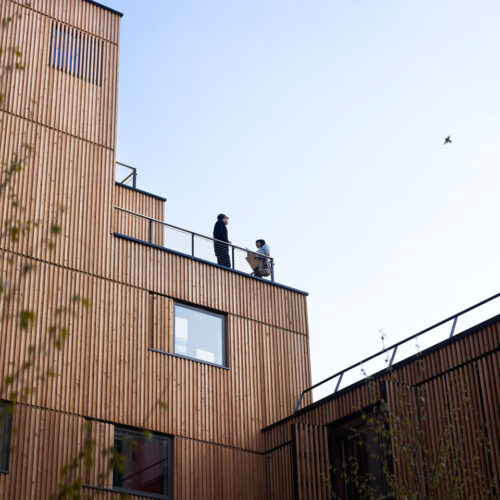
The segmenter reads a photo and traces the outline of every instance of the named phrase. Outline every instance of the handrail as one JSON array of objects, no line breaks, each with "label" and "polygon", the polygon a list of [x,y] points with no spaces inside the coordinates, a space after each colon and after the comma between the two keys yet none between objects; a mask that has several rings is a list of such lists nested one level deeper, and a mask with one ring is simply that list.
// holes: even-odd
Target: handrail
[{"label": "handrail", "polygon": [[233,257],[232,261],[234,269],[234,249],[237,249],[247,253],[252,254],[260,258],[264,258],[269,260],[271,265],[271,281],[274,281],[274,258],[270,256],[267,256],[251,250],[235,245],[231,243],[194,232],[165,222],[121,207],[113,206],[116,210],[148,220],[150,225],[149,236],[151,241],[151,229],[152,223],[159,223],[166,227],[191,235],[192,239],[192,255],[194,256],[194,236],[210,241],[223,244],[233,249]]},{"label": "handrail", "polygon": [[133,171],[126,177],[121,181],[118,181],[122,184],[126,184],[125,183],[130,177],[132,177],[132,184],[133,188],[136,188],[137,173],[137,169],[136,168],[126,164],[116,161],[116,164],[129,169]]},{"label": "handrail", "polygon": [[500,293],[498,293],[466,309],[412,335],[354,364],[303,390],[300,396],[294,411],[295,414],[299,409],[305,394],[310,391],[339,376],[339,379],[333,393],[335,394],[338,390],[342,379],[345,373],[364,364],[365,363],[390,351],[393,350],[391,358],[386,369],[388,369],[392,366],[396,352],[399,346],[408,342],[436,328],[453,320],[453,323],[450,334],[450,338],[453,336],[458,318],[466,313],[479,307],[500,297]]}]

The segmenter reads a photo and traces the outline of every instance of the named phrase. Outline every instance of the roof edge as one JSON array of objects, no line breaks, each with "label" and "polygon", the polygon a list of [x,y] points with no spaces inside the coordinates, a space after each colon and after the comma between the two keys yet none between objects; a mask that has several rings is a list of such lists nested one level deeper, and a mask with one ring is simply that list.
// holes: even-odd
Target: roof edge
[{"label": "roof edge", "polygon": [[113,13],[118,15],[121,17],[123,17],[123,13],[107,6],[100,3],[94,0],[83,0],[85,1],[92,4],[102,8]]}]

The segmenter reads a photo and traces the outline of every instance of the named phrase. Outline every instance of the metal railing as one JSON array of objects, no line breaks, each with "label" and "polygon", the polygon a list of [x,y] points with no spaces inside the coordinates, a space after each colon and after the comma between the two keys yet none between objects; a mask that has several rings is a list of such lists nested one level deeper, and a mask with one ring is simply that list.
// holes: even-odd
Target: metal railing
[{"label": "metal railing", "polygon": [[115,226],[115,232],[141,241],[149,243],[190,256],[217,264],[217,260],[214,250],[214,243],[228,248],[230,256],[230,268],[249,274],[254,273],[247,260],[248,255],[254,255],[261,262],[264,258],[268,268],[270,280],[274,282],[274,257],[264,256],[256,252],[179,227],[120,207],[114,206],[118,214]]},{"label": "metal railing", "polygon": [[[408,354],[408,350],[397,362],[402,361],[420,352],[424,346],[424,335],[432,332],[433,337],[428,340],[428,345],[424,348],[431,347],[440,341],[452,337],[458,333],[457,326],[458,319],[461,318],[460,333],[471,327],[496,315],[500,314],[500,303],[492,304],[495,300],[500,298],[500,292],[464,310],[429,327],[366,358],[326,378],[302,391],[294,411],[299,411],[304,395],[330,381],[335,383],[335,389],[329,394],[334,394],[340,389],[343,379],[345,382],[347,373],[354,374],[348,384],[341,387],[344,389],[357,382],[368,377],[367,364],[371,362],[373,370],[370,370],[372,375],[385,369],[390,369],[396,360],[396,356],[404,350],[412,340],[416,341],[412,354]],[[464,316],[472,311],[478,312],[479,307],[483,311],[483,315],[469,316],[469,322],[464,321]],[[490,304],[489,312],[485,315],[487,308],[483,308],[486,304]],[[448,328],[440,328],[448,325]],[[439,331],[439,339],[437,332]]]},{"label": "metal railing", "polygon": [[[124,164],[125,163],[116,162],[115,176],[115,180],[120,183],[126,185],[131,179],[131,186],[136,189],[137,173],[137,169],[134,167]],[[119,172],[125,169],[128,169],[122,174]],[[123,175],[127,175],[121,180],[118,180],[124,176]]]}]

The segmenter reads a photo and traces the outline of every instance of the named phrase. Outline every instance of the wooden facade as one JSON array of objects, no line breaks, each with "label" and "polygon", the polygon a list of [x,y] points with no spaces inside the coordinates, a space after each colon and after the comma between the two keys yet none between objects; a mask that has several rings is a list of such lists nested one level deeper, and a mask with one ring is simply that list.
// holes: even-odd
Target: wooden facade
[{"label": "wooden facade", "polygon": [[[395,366],[393,370],[382,372],[372,378],[349,387],[304,408],[291,416],[264,429],[266,459],[269,469],[269,499],[330,499],[335,489],[334,480],[335,463],[332,454],[331,430],[339,423],[355,415],[364,414],[366,419],[372,414],[370,408],[381,401],[386,401],[390,412],[398,418],[399,428],[391,429],[392,463],[395,475],[402,484],[409,485],[424,498],[449,498],[450,485],[444,483],[434,491],[424,480],[419,484],[412,484],[416,476],[414,467],[423,467],[424,462],[435,465],[446,442],[446,432],[454,453],[460,453],[460,460],[446,467],[457,467],[455,479],[460,482],[460,498],[497,498],[500,491],[500,378],[500,316],[496,317]],[[411,465],[398,448],[415,429],[422,429],[422,436],[416,442],[426,458]],[[423,478],[431,476],[430,470],[421,470]]]},{"label": "wooden facade", "polygon": [[[88,471],[80,461],[69,476],[83,478],[82,492],[94,498],[116,498],[113,473],[100,450],[113,448],[116,426],[153,431],[173,438],[173,499],[208,499],[325,499],[331,496],[331,455],[329,433],[332,424],[384,398],[396,409],[400,394],[398,380],[424,391],[429,420],[425,425],[429,452],[435,454],[445,419],[443,399],[458,407],[465,390],[469,402],[462,422],[464,436],[487,434],[489,447],[475,449],[478,440],[469,439],[467,449],[478,477],[488,477],[491,495],[499,491],[499,317],[426,352],[421,359],[398,364],[393,373],[381,373],[374,383],[360,383],[316,404],[306,395],[301,412],[292,415],[299,393],[311,384],[306,294],[157,247],[164,239],[159,223],[151,230],[147,221],[116,210],[115,206],[162,221],[165,199],[115,183],[117,94],[120,14],[88,0],[33,0],[29,6],[18,0],[0,0],[0,17],[12,19],[0,33],[0,47],[19,47],[25,70],[6,72],[4,105],[0,110],[0,154],[5,165],[21,154],[23,168],[12,181],[18,204],[2,193],[0,204],[2,220],[36,220],[40,225],[15,240],[0,237],[0,283],[12,299],[1,301],[0,364],[1,400],[14,402],[8,472],[0,472],[0,499],[45,499],[58,487],[60,469],[80,454],[89,435],[94,443],[94,465]],[[226,366],[216,366],[173,354],[173,304],[189,304],[225,316]],[[20,328],[19,317],[23,309],[37,312],[26,331]],[[53,327],[69,329],[61,349],[55,349]],[[416,418],[414,392],[408,391],[408,418]],[[474,484],[468,484],[464,498],[474,498]],[[56,238],[50,228],[61,227]],[[403,467],[398,472],[402,478],[408,471]],[[85,298],[88,308],[74,297]],[[9,385],[6,376],[17,374]],[[10,53],[4,51],[2,65]]]},{"label": "wooden facade", "polygon": [[[297,395],[310,381],[306,294],[113,234],[118,233],[147,242],[148,228],[115,210],[116,206],[162,221],[164,199],[114,183],[120,14],[85,0],[35,0],[29,5],[13,0],[1,0],[0,17],[13,19],[0,34],[1,47],[19,46],[25,69],[7,73],[4,105],[0,112],[2,161],[8,162],[30,145],[22,170],[14,179],[19,203],[15,207],[6,195],[0,198],[2,219],[39,221],[40,226],[14,241],[4,237],[0,242],[0,275],[3,283],[15,286],[14,299],[3,304],[0,361],[1,380],[19,369],[22,373],[0,396],[15,403],[8,473],[0,473],[0,498],[47,498],[57,487],[59,471],[81,452],[86,433],[92,433],[96,451],[113,446],[115,425],[158,432],[173,437],[173,497],[177,499],[261,499],[266,497],[265,460],[261,429],[291,412]],[[226,320],[227,367],[215,366],[172,355],[172,309],[176,300],[223,314]],[[96,454],[94,467],[87,472],[81,463],[77,471],[84,479],[83,492],[98,498],[116,498],[108,462]],[[60,350],[54,348],[51,326],[67,325],[69,334]],[[26,332],[18,327],[21,310],[35,310],[37,318]],[[85,297],[89,307],[77,306],[75,313],[61,312],[61,307],[72,307],[74,296]],[[152,243],[162,242],[161,229],[154,229]],[[53,224],[61,228],[58,238],[50,234]],[[23,397],[25,388],[36,388]],[[31,366],[20,369],[27,359]]]}]

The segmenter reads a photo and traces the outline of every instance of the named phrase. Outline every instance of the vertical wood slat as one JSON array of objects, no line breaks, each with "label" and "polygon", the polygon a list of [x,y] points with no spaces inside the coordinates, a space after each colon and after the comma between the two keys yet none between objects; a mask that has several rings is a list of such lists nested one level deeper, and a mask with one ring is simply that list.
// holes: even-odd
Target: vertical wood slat
[{"label": "vertical wood slat", "polygon": [[328,454],[327,431],[325,427],[307,424],[297,423],[295,428],[296,468],[296,483],[298,490],[298,500],[307,500],[311,499],[326,500],[330,499],[330,466]]},{"label": "vertical wood slat", "polygon": [[[117,80],[117,41],[111,42],[105,39],[98,39],[104,48],[102,63],[107,65],[105,84],[99,85],[56,69],[50,64],[51,35],[53,29],[58,29],[64,36],[64,50],[59,51],[58,55],[67,59],[69,52],[70,25],[58,23],[35,9],[27,8],[11,0],[6,0],[1,7],[2,18],[15,12],[22,13],[21,18],[14,16],[6,31],[6,39],[11,38],[20,49],[25,68],[8,76],[5,110],[35,123],[43,124],[57,130],[109,148],[115,148],[116,124],[116,106],[112,108],[114,112],[104,111],[110,103],[116,105]],[[92,70],[90,54],[91,45],[97,42],[94,35],[83,33],[79,40],[83,42],[84,55],[81,59],[80,72],[88,74]],[[34,84],[41,81],[49,82],[46,86]],[[90,10],[82,18],[82,23],[90,14]],[[114,15],[115,23],[119,23],[119,17]],[[82,67],[83,60],[88,62]],[[87,3],[80,0],[78,4]]]}]

